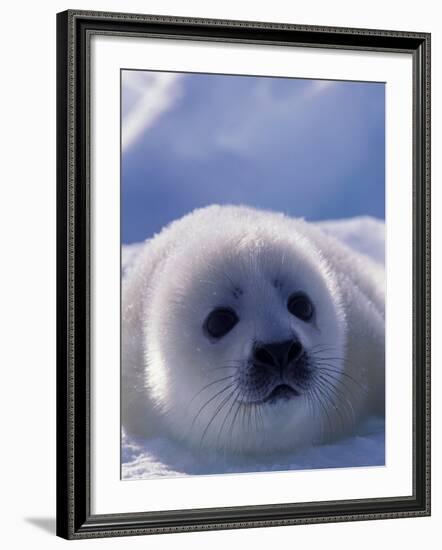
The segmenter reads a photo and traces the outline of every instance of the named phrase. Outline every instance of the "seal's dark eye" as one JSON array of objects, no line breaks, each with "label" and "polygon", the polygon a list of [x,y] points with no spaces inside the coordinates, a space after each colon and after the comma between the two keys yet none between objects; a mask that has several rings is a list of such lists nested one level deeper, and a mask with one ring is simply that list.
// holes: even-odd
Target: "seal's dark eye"
[{"label": "seal's dark eye", "polygon": [[305,294],[301,293],[295,293],[289,297],[287,306],[290,313],[304,321],[308,321],[312,318],[314,310],[313,305],[310,300]]},{"label": "seal's dark eye", "polygon": [[221,307],[212,311],[207,318],[204,324],[204,327],[206,331],[211,337],[220,338],[227,334],[237,323],[239,319],[234,310],[227,308],[221,308]]}]

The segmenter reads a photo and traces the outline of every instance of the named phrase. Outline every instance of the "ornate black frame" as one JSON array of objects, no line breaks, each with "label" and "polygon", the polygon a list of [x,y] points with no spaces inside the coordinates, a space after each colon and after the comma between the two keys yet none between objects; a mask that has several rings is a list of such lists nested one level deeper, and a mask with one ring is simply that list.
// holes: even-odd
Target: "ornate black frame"
[{"label": "ornate black frame", "polygon": [[[255,22],[215,20],[68,10],[57,15],[57,360],[57,535],[68,539],[220,529],[423,516],[430,514],[430,34],[424,33],[308,26]],[[414,431],[414,496],[312,503],[305,503],[97,515],[90,514],[89,428],[90,410],[89,378],[90,374],[89,346],[90,342],[89,231],[90,208],[89,195],[89,100],[88,79],[90,38],[92,34],[116,34],[213,41],[234,41],[287,46],[300,46],[410,53],[413,58],[413,219]]]}]

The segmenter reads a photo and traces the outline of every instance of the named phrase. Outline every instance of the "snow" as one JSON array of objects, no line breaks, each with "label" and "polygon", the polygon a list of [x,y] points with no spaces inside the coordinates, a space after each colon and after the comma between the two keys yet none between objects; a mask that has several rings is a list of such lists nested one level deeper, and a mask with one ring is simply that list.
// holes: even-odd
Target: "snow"
[{"label": "snow", "polygon": [[[211,454],[206,451],[188,449],[165,437],[157,437],[146,441],[122,432],[122,479],[127,480],[145,479],[191,475],[251,472],[372,466],[385,465],[385,423],[383,418],[372,417],[360,426],[355,436],[330,444],[311,447],[295,453],[272,455],[258,458],[254,457],[240,456],[235,458]],[[385,232],[385,222],[369,217],[357,217],[351,219],[316,222],[324,231],[345,243],[350,247],[368,256],[379,263],[384,264]],[[122,266],[123,274],[132,263],[143,244],[122,245]]]}]

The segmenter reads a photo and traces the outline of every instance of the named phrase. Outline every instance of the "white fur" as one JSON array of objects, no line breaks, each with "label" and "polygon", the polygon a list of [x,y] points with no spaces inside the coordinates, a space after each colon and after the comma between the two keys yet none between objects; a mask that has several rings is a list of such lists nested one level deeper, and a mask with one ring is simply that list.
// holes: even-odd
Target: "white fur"
[{"label": "white fur", "polygon": [[[384,405],[384,273],[382,268],[367,258],[351,250],[312,224],[276,213],[235,206],[212,206],[198,210],[171,224],[145,244],[123,280],[122,314],[123,424],[126,430],[147,436],[164,432],[190,445],[239,452],[266,453],[292,449],[349,434],[366,415],[373,412],[382,413]],[[328,373],[333,375],[333,386],[322,383],[322,390],[307,398],[304,394],[288,401],[252,406],[242,404],[227,387],[237,371],[234,366],[246,363],[255,341],[280,341],[290,337],[295,332],[306,350],[317,350],[325,381]],[[205,334],[202,327],[207,316],[216,306],[230,306],[236,310],[241,321],[225,337],[213,343]],[[305,324],[287,311],[287,296],[300,289],[312,297],[316,310],[314,322]],[[238,298],[233,295],[231,287],[240,287],[244,293]],[[274,281],[282,283],[277,289]]]}]

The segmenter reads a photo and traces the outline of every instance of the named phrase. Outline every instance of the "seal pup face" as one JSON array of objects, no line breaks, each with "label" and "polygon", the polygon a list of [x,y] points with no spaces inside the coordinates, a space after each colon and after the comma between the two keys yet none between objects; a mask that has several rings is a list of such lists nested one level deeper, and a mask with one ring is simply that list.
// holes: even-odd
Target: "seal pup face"
[{"label": "seal pup face", "polygon": [[194,445],[233,452],[264,453],[292,449],[317,440],[324,440],[331,429],[330,415],[340,388],[336,383],[343,371],[346,325],[337,285],[324,259],[301,233],[282,237],[267,227],[248,232],[230,229],[230,235],[216,231],[171,254],[156,273],[152,291],[146,298],[144,325],[148,390],[173,434]]}]

